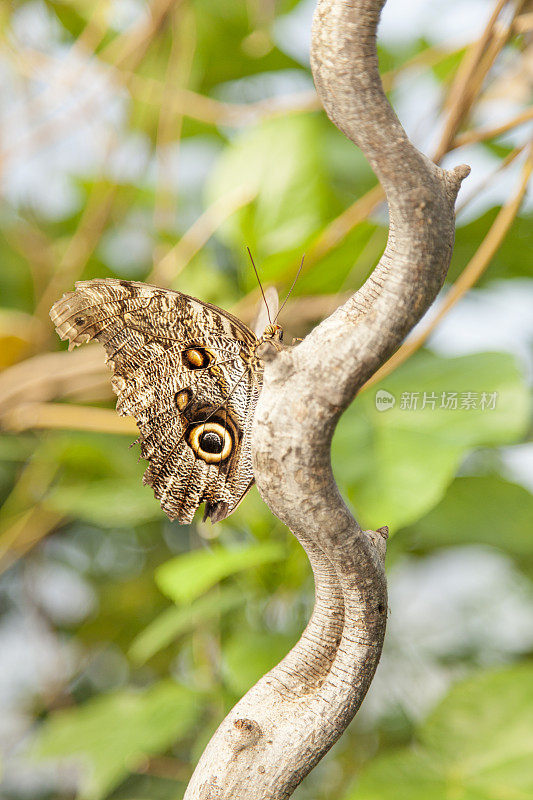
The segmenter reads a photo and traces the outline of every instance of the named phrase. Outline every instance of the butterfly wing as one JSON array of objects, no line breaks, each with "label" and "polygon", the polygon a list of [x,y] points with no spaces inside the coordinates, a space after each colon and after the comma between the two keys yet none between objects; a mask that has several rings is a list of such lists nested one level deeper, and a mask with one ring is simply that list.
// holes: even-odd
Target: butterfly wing
[{"label": "butterfly wing", "polygon": [[77,282],[75,291],[64,295],[52,308],[50,314],[60,337],[69,340],[70,347],[95,339],[105,347],[108,364],[113,372],[112,386],[118,397],[117,412],[135,417],[140,433],[141,455],[150,462],[142,482],[151,486],[168,518],[190,523],[198,506],[205,501],[205,516],[216,522],[231,514],[253,482],[251,458],[251,422],[260,389],[261,376],[254,367],[256,337],[243,323],[225,311],[184,294],[136,282],[112,279]]}]

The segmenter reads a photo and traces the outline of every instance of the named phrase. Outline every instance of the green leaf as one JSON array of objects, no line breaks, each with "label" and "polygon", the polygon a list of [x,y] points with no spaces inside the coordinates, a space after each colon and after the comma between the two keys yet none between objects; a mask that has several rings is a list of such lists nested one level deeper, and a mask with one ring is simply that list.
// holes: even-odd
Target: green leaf
[{"label": "green leaf", "polygon": [[[446,781],[443,776],[437,759],[428,757],[424,752],[411,752],[403,750],[398,753],[377,757],[361,775],[356,789],[346,795],[343,800],[405,800],[454,800],[446,794]],[[463,795],[460,800],[468,800]]]},{"label": "green leaf", "polygon": [[491,475],[478,477],[460,477],[453,482],[442,501],[426,516],[413,526],[402,533],[410,546],[429,548],[471,543],[482,543],[497,547],[515,556],[522,567],[526,564],[533,567],[533,538],[531,534],[531,521],[533,517],[533,495],[521,486],[508,482],[497,476]]},{"label": "green leaf", "polygon": [[[298,115],[268,121],[240,136],[225,148],[214,169],[208,188],[208,202],[212,203],[238,187],[245,185],[256,195],[253,202],[236,213],[221,229],[220,233],[228,243],[242,251],[244,242],[248,244],[261,263],[261,275],[271,278],[265,257],[301,248],[304,241],[319,228],[325,218],[327,185],[320,156],[320,125],[313,115]],[[250,271],[250,282],[256,279]]]},{"label": "green leaf", "polygon": [[168,561],[157,569],[155,575],[157,585],[162,592],[176,603],[187,603],[192,601],[223,579],[237,572],[282,559],[285,553],[285,547],[274,542],[254,545],[236,550],[228,550],[218,546],[211,549],[199,550],[186,553]]},{"label": "green leaf", "polygon": [[111,476],[119,482],[134,476],[140,480],[146,466],[144,462],[136,462],[124,436],[72,431],[67,432],[53,431],[42,441],[46,451],[45,456],[49,462],[61,465],[62,482],[61,486],[69,486],[79,483],[85,484],[91,481],[108,480]]},{"label": "green leaf", "polygon": [[247,630],[245,636],[240,629],[224,649],[223,657],[226,682],[231,690],[237,695],[241,695],[245,692],[281,660],[295,643],[294,638],[284,635],[265,631],[261,632]]},{"label": "green leaf", "polygon": [[66,515],[107,528],[112,527],[127,527],[143,523],[161,517],[160,503],[155,499],[151,490],[138,484],[137,476],[133,475],[129,481],[117,479],[87,482],[69,486],[57,486],[45,501],[47,507]]},{"label": "green leaf", "polygon": [[320,268],[312,268],[302,275],[297,284],[298,292],[303,295],[336,292],[353,288],[354,292],[365,281],[383,250],[387,239],[387,229],[367,220],[363,220],[350,231],[338,245],[320,258]]},{"label": "green leaf", "polygon": [[76,758],[83,766],[79,798],[86,800],[99,800],[104,797],[132,771],[136,769],[148,756],[163,752],[177,739],[184,736],[196,722],[201,708],[197,695],[170,681],[162,681],[144,692],[122,691],[99,697],[80,706],[59,711],[51,715],[41,727],[32,755],[38,758]]},{"label": "green leaf", "polygon": [[[490,267],[476,284],[482,286],[489,282],[497,279],[518,277],[523,278],[531,278],[531,265],[528,259],[524,257],[524,253],[532,252],[533,244],[533,217],[531,213],[516,217],[507,235],[491,260]],[[465,225],[457,228],[453,255],[448,280],[455,281],[486,236],[500,209],[492,208],[480,217]]]},{"label": "green leaf", "polygon": [[134,640],[129,651],[129,655],[134,662],[139,665],[143,664],[155,654],[175,641],[180,636],[213,619],[218,619],[221,615],[245,602],[245,596],[234,589],[226,589],[199,599],[189,606],[183,607],[172,606],[164,611],[143,630]]},{"label": "green leaf", "polygon": [[[502,670],[484,672],[455,686],[424,724],[420,732],[420,739],[427,748],[439,753],[440,757],[449,763],[455,762],[460,765],[464,775],[482,774],[487,767],[494,768],[500,763],[522,758],[530,758],[529,764],[533,766],[533,717],[531,713],[533,706],[533,664],[525,663]],[[533,791],[533,768],[530,773],[531,788]]]},{"label": "green leaf", "polygon": [[[364,526],[374,528],[386,524],[394,528],[413,523],[440,501],[453,478],[464,454],[476,446],[501,444],[514,441],[527,429],[529,414],[529,398],[523,379],[512,357],[506,354],[487,353],[448,359],[422,352],[374,388],[360,396],[340,421],[333,445],[333,462],[338,480],[346,492]],[[495,409],[460,409],[461,395],[468,392],[477,394],[478,405],[482,393],[497,393]],[[382,411],[376,409],[376,393],[383,389],[393,395],[396,404]],[[458,392],[459,406],[456,410],[440,408],[442,392]],[[418,393],[418,410],[402,409],[403,394]],[[424,393],[436,397],[435,408],[428,405],[421,409]]]},{"label": "green leaf", "polygon": [[[200,73],[202,83],[197,88],[206,94],[213,87],[218,87],[221,83],[259,72],[268,72],[295,67],[295,61],[274,47],[268,29],[262,26],[255,31],[266,39],[264,49],[260,48],[258,53],[248,47],[248,37],[259,22],[259,18],[250,13],[249,5],[243,0],[234,0],[230,3],[221,3],[217,0],[196,0],[194,7],[196,11],[195,36],[195,62],[196,68],[192,74]],[[296,4],[296,0],[285,0],[276,7],[277,13],[282,13]],[[231,58],[213,57],[213,54],[231,54]]]},{"label": "green leaf", "polygon": [[[455,75],[465,55],[466,48],[461,48],[457,50],[444,53],[440,59],[432,63],[431,70],[439,82],[449,82]],[[427,48],[428,57],[432,52],[432,48]]]},{"label": "green leaf", "polygon": [[357,787],[346,796],[344,800],[395,800],[406,797],[410,800],[522,800],[528,800],[533,794],[533,720],[531,714],[533,699],[533,664],[524,664],[496,672],[485,672],[454,687],[418,732],[419,745],[376,758],[360,777]]}]

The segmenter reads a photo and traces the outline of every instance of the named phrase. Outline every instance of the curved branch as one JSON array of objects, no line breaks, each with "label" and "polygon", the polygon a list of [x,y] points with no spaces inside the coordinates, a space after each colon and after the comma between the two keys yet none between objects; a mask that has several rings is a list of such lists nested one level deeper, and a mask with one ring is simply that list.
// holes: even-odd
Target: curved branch
[{"label": "curved branch", "polygon": [[268,357],[254,428],[254,470],[259,491],[274,513],[297,535],[308,555],[315,576],[316,604],[304,634],[288,655],[241,699],[215,733],[203,755],[185,794],[185,800],[280,800],[287,797],[342,733],[363,701],[380,657],[386,621],[386,585],[383,567],[386,531],[362,531],[342,500],[332,474],[330,459],[331,439],[340,414],[350,404],[359,388],[397,347],[433,301],[444,280],[453,248],[455,199],[461,181],[470,171],[464,166],[446,173],[412,146],[384,94],[379,77],[375,41],[376,29],[384,0],[319,0],[313,25],[312,68],[317,90],[331,120],[362,149],[386,190],[389,205],[390,229],[387,247],[376,269],[358,292],[313,331],[298,347]]}]

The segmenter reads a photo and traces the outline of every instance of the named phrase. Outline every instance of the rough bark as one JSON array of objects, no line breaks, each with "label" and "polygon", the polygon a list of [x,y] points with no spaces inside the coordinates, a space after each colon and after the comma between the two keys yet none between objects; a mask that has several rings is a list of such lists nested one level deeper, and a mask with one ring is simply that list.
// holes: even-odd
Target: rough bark
[{"label": "rough bark", "polygon": [[434,300],[445,279],[454,240],[454,205],[460,182],[470,172],[464,165],[448,173],[427,160],[410,142],[384,94],[378,72],[375,33],[384,0],[319,0],[313,24],[312,67],[317,90],[330,119],[363,151],[386,191],[389,206],[390,228],[387,246],[380,262],[361,289],[316,328],[296,347],[280,353],[268,350],[263,387],[256,414],[253,445],[255,477],[262,498],[298,538],[308,554],[315,577],[316,601],[311,619],[297,645],[238,702],[211,739],[186,790],[185,800],[280,800],[287,797],[340,736],[360,706],[373,677],[381,652],[387,613],[386,585],[383,567],[386,531],[363,532],[341,498],[331,470],[330,447],[335,425],[362,385],[397,347]]}]

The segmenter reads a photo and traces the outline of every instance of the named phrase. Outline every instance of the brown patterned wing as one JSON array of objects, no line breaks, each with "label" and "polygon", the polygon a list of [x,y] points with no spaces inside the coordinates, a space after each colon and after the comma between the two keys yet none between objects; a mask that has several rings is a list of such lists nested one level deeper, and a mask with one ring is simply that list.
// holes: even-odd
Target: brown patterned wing
[{"label": "brown patterned wing", "polygon": [[112,279],[77,282],[75,291],[64,295],[52,308],[50,314],[60,337],[69,341],[71,347],[96,339],[105,347],[108,364],[114,373],[112,384],[117,396],[117,412],[135,417],[140,433],[141,455],[150,462],[142,482],[151,486],[169,518],[190,524],[198,506],[205,501],[205,516],[216,522],[230,515],[253,483],[251,456],[251,422],[260,389],[261,376],[254,354],[257,338],[244,324],[223,310],[183,294],[141,283]]}]

